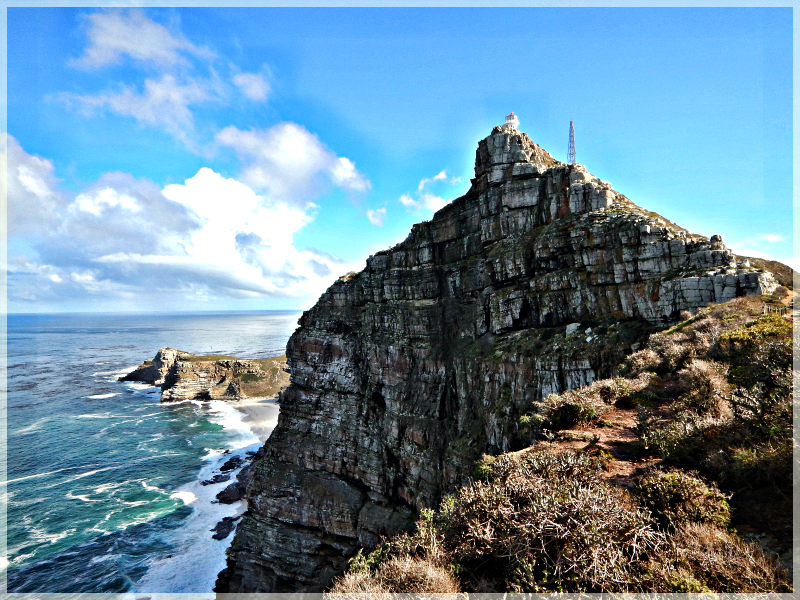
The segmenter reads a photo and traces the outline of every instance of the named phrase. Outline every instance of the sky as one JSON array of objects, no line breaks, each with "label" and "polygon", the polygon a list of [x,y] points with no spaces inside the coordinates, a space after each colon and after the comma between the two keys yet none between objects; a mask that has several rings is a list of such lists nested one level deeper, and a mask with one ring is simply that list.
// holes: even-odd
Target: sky
[{"label": "sky", "polygon": [[797,266],[792,256],[792,9],[574,8],[393,9],[189,8],[7,8],[7,95],[8,283],[8,312],[251,310],[307,309],[342,274],[363,269],[367,256],[404,240],[411,227],[469,189],[477,145],[511,110],[519,116],[520,128],[558,160],[567,161],[569,121],[574,121],[577,161],[635,202],[702,236],[719,235],[738,254],[776,259]]}]

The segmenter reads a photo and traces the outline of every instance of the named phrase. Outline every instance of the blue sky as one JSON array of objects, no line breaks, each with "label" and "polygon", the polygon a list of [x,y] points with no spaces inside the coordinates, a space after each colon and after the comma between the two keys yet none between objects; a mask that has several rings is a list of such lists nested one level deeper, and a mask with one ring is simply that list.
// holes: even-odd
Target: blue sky
[{"label": "blue sky", "polygon": [[520,128],[559,160],[566,160],[569,120],[575,121],[577,160],[635,202],[703,235],[720,234],[736,253],[792,260],[792,9],[587,9],[583,8],[461,9],[233,9],[229,8],[139,9],[8,8],[8,312],[67,311],[305,309],[341,274],[363,268],[367,256],[404,239],[410,227],[468,189],[478,142],[512,110],[520,116]]}]

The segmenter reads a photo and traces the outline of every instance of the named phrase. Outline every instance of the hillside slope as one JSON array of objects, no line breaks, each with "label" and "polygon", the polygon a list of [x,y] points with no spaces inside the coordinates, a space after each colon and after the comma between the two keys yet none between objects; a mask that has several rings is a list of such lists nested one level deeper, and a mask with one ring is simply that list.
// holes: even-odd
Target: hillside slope
[{"label": "hillside slope", "polygon": [[785,317],[762,313],[763,303],[754,296],[703,309],[676,327],[651,335],[644,348],[626,358],[617,376],[534,403],[520,420],[529,426],[533,447],[496,457],[485,455],[475,469],[476,481],[454,492],[437,511],[424,513],[413,536],[400,536],[352,562],[349,573],[333,587],[336,592],[433,592],[449,582],[448,591],[498,592],[515,591],[785,592],[791,589],[792,543],[792,326]]}]

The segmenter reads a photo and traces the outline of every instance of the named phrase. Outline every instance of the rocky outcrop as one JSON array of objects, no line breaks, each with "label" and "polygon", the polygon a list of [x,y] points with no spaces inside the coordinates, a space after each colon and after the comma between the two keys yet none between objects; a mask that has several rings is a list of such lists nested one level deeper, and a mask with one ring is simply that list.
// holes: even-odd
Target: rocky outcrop
[{"label": "rocky outcrop", "polygon": [[161,386],[161,402],[171,402],[196,399],[205,400],[219,399],[224,400],[236,400],[250,396],[276,396],[288,383],[288,374],[284,356],[273,359],[243,359],[225,356],[199,356],[171,348],[161,348],[153,359],[146,361],[135,370],[119,380],[124,381],[137,381]]},{"label": "rocky outcrop", "polygon": [[187,354],[175,349],[166,347],[158,350],[153,360],[145,360],[143,364],[138,366],[135,370],[120,378],[119,381],[135,381],[159,386],[164,384],[165,379],[170,370],[175,364],[179,354]]},{"label": "rocky outcrop", "polygon": [[248,510],[237,529],[226,568],[217,580],[217,592],[286,592],[322,590],[360,547],[373,547],[380,538],[409,526],[420,508],[436,506],[445,491],[466,481],[479,454],[513,450],[531,443],[518,418],[546,395],[581,386],[611,374],[621,358],[657,327],[679,320],[680,313],[746,293],[768,293],[777,285],[769,273],[739,265],[717,235],[710,240],[688,232],[638,206],[577,164],[562,164],[514,128],[503,127],[480,142],[470,191],[438,212],[432,220],[414,226],[405,242],[368,258],[364,271],[347,275],[332,285],[303,317],[287,348],[292,383],[283,395],[279,419],[247,489]]}]

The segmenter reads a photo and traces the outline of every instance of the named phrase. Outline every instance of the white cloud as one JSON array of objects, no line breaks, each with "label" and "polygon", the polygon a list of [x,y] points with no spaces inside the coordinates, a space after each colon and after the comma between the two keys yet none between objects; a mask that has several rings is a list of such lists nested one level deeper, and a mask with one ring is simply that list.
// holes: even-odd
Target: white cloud
[{"label": "white cloud", "polygon": [[266,101],[270,87],[263,75],[251,73],[239,73],[232,78],[234,84],[238,86],[246,97],[255,101]]},{"label": "white cloud", "polygon": [[445,170],[442,170],[440,173],[431,178],[423,178],[420,182],[417,191],[422,191],[422,190],[426,184],[436,181],[445,180],[447,176]]},{"label": "white cloud", "polygon": [[365,177],[356,170],[354,163],[345,157],[339,157],[334,160],[331,170],[331,177],[334,184],[347,190],[360,192],[370,188],[371,184]]},{"label": "white cloud", "polygon": [[95,95],[77,95],[69,93],[60,94],[59,98],[68,102],[75,101],[88,108],[106,108],[121,115],[132,117],[138,121],[153,126],[162,127],[187,142],[186,131],[193,129],[194,123],[193,115],[188,106],[211,99],[207,90],[196,81],[190,80],[182,84],[172,74],[164,74],[159,80],[145,79],[144,90],[140,93],[135,88],[127,87],[118,93],[105,92]]},{"label": "white cloud", "polygon": [[[9,263],[9,296],[18,303],[58,299],[100,297],[108,299],[140,298],[146,304],[150,296],[170,293],[177,301],[189,293],[195,298],[317,298],[340,274],[361,268],[311,248],[297,249],[292,237],[312,220],[313,203],[304,210],[284,203],[268,203],[245,184],[224,177],[205,167],[183,184],[170,185],[159,192],[163,203],[161,215],[146,199],[125,188],[123,174],[117,174],[117,187],[109,185],[115,178],[109,176],[81,194],[63,211],[64,224],[56,231],[41,231],[35,260],[13,255]],[[191,227],[159,228],[161,222],[169,223],[182,213],[191,215]],[[164,207],[170,211],[173,219],[163,214]]]},{"label": "white cloud", "polygon": [[366,210],[366,215],[369,221],[374,225],[379,226],[383,226],[386,216],[387,210],[386,207],[374,210],[370,209]]},{"label": "white cloud", "polygon": [[403,194],[398,201],[406,207],[408,211],[413,211],[428,210],[435,212],[447,205],[452,200],[447,200],[429,193],[424,193],[416,200],[407,194]]},{"label": "white cloud", "polygon": [[137,212],[142,209],[134,198],[110,187],[106,187],[93,194],[81,194],[76,197],[74,203],[69,207],[73,210],[81,210],[99,216],[105,208],[109,207],[120,206],[133,212]]},{"label": "white cloud", "polygon": [[46,159],[31,155],[24,151],[17,140],[9,134],[5,134],[7,150],[0,155],[0,173],[6,173],[8,234],[12,234],[27,231],[35,231],[45,227],[54,228],[58,223],[58,213],[67,204],[58,190],[58,180],[55,176],[52,162]]},{"label": "white cloud", "polygon": [[411,196],[407,194],[403,194],[399,200],[404,207],[411,208],[418,208],[418,203]]},{"label": "white cloud", "polygon": [[761,236],[763,240],[767,242],[768,243],[776,243],[784,240],[783,236],[775,234],[766,234],[762,236]]},{"label": "white cloud", "polygon": [[[431,183],[439,181],[447,181],[447,175],[446,170],[442,170],[436,175],[430,178],[423,178],[418,185],[417,192],[421,192],[425,186]],[[451,177],[448,183],[454,185],[460,182],[462,178]]]},{"label": "white cloud", "polygon": [[87,33],[90,43],[81,57],[69,62],[73,66],[84,68],[95,68],[118,62],[125,55],[137,61],[163,67],[186,63],[183,53],[208,58],[214,55],[207,49],[195,46],[181,36],[170,32],[167,28],[149,19],[141,10],[121,11],[114,11],[93,13],[86,17],[88,24]]},{"label": "white cloud", "polygon": [[324,146],[316,136],[297,124],[291,123],[281,123],[267,130],[254,130],[244,131],[232,126],[223,129],[216,137],[219,144],[232,148],[244,163],[239,177],[255,190],[267,192],[271,201],[299,204],[322,193],[327,183],[331,183],[349,191],[362,191],[370,187],[369,181],[357,171],[353,162],[343,157],[338,157]]},{"label": "white cloud", "polygon": [[765,244],[773,244],[785,241],[785,237],[778,234],[766,233],[730,243],[725,242],[729,247],[750,246],[762,246]]}]

